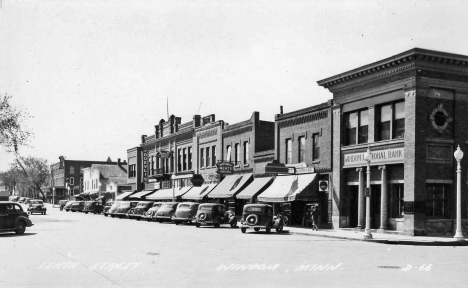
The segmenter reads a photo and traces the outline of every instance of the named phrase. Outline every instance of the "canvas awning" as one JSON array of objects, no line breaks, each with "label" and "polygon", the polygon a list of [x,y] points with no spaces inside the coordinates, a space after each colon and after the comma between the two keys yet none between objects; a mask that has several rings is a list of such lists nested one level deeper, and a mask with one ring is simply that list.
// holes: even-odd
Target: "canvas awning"
[{"label": "canvas awning", "polygon": [[210,198],[231,198],[243,189],[246,185],[246,184],[250,183],[253,178],[253,173],[246,173],[248,174],[234,175],[230,175],[225,177],[207,197]]},{"label": "canvas awning", "polygon": [[116,201],[121,200],[127,200],[125,199],[133,193],[135,192],[133,191],[128,191],[130,192],[125,192],[119,195],[115,198]]},{"label": "canvas awning", "polygon": [[316,174],[304,174],[300,175],[278,176],[268,188],[262,193],[257,197],[258,201],[263,202],[288,202],[298,200],[313,201],[314,197],[313,193],[314,191],[312,183],[316,178]]},{"label": "canvas awning", "polygon": [[181,179],[192,178],[194,174],[192,173],[190,173],[188,174],[175,175],[170,178],[174,180]]},{"label": "canvas awning", "polygon": [[260,178],[254,178],[254,180],[244,189],[238,194],[236,196],[237,199],[251,199],[258,195],[260,193],[264,191],[265,187],[269,186],[270,185],[273,178],[274,177],[264,177]]},{"label": "canvas awning", "polygon": [[131,195],[127,198],[135,199],[139,199],[143,200],[147,198],[144,197],[147,196],[155,192],[157,190],[155,189],[147,189],[149,190],[144,190]]},{"label": "canvas awning", "polygon": [[194,200],[198,201],[203,199],[203,197],[207,195],[209,193],[215,188],[217,184],[204,184],[204,185],[197,187],[192,187],[186,194],[182,196],[182,199],[187,200]]},{"label": "canvas awning", "polygon": [[[167,189],[161,189],[150,195],[146,197],[146,200],[159,200],[172,199],[173,197],[173,190],[174,189],[171,188]],[[188,192],[192,187],[193,186],[189,186],[187,187],[176,187],[174,190],[174,196],[176,197],[181,196]]]}]

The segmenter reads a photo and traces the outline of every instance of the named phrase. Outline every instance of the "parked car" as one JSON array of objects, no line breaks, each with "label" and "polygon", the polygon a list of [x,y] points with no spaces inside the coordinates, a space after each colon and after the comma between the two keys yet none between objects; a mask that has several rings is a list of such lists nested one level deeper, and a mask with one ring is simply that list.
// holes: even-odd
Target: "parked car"
[{"label": "parked car", "polygon": [[18,203],[24,203],[24,202],[26,198],[27,197],[21,197],[18,199]]},{"label": "parked car", "polygon": [[174,214],[179,202],[165,202],[158,210],[156,213],[156,217],[152,218],[154,219],[158,222],[161,223],[164,221],[171,221],[172,219],[173,214]]},{"label": "parked car", "polygon": [[200,203],[188,202],[183,202],[178,205],[173,217],[172,216],[172,221],[177,225],[181,223],[186,223],[190,224],[195,222],[195,220]]},{"label": "parked car", "polygon": [[125,217],[128,212],[138,204],[138,201],[124,201],[126,202],[121,202],[121,204],[117,209],[115,212],[115,216],[121,218]]},{"label": "parked car", "polygon": [[104,206],[102,205],[101,201],[86,201],[84,205],[83,213],[87,214],[90,212],[94,213],[95,214],[100,214],[103,210]]},{"label": "parked car", "polygon": [[114,202],[110,208],[107,213],[107,215],[110,215],[113,219],[116,215],[116,211],[121,204],[125,202],[122,201],[117,201],[119,202]]},{"label": "parked car", "polygon": [[153,202],[149,201],[140,201],[142,202],[138,202],[137,206],[135,207],[132,215],[131,216],[131,217],[136,219],[139,220],[141,219],[143,215],[145,215],[148,210],[153,207]]},{"label": "parked car", "polygon": [[68,201],[65,205],[64,208],[66,212],[69,212],[72,204],[77,201],[74,200],[72,200]]},{"label": "parked car", "polygon": [[27,210],[28,212],[28,214],[38,213],[44,215],[45,215],[47,210],[42,200],[41,200],[34,199],[29,201],[29,206]]},{"label": "parked car", "polygon": [[70,207],[70,211],[75,212],[83,212],[85,202],[83,201],[75,201]]},{"label": "parked car", "polygon": [[113,201],[108,201],[104,207],[103,208],[103,213],[106,218],[109,214],[108,213],[110,209],[114,203]]},{"label": "parked car", "polygon": [[60,211],[62,211],[69,200],[61,200],[60,199],[59,204]]},{"label": "parked car", "polygon": [[211,225],[217,228],[222,224],[229,224],[233,228],[237,226],[237,219],[232,211],[226,212],[225,205],[221,204],[213,203],[202,203],[198,208],[196,219],[196,227]]},{"label": "parked car", "polygon": [[253,228],[255,232],[256,231],[260,231],[260,229],[265,229],[266,233],[270,233],[272,228],[279,232],[283,231],[283,221],[282,216],[277,217],[273,217],[273,207],[270,205],[256,203],[258,204],[248,204],[243,207],[243,213],[241,221],[241,232],[245,233],[247,229]]},{"label": "parked car", "polygon": [[12,202],[18,202],[18,201],[20,197],[18,196],[9,196],[9,201]]},{"label": "parked car", "polygon": [[14,202],[6,201],[0,201],[0,232],[4,232],[13,231],[17,234],[22,234],[26,231],[26,227],[31,227],[33,225],[26,212],[23,211],[22,206]]},{"label": "parked car", "polygon": [[26,199],[22,202],[25,204],[29,204],[30,200],[33,200],[30,198],[24,198]]},{"label": "parked car", "polygon": [[142,214],[142,218],[147,220],[148,222],[154,220],[156,216],[156,213],[160,207],[165,203],[163,202],[155,202],[151,205],[153,206],[143,215]]}]

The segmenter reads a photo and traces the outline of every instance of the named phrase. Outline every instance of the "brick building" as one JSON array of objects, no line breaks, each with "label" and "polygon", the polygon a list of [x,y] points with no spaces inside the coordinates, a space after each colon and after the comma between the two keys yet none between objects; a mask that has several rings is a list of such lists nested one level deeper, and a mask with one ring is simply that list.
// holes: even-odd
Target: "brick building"
[{"label": "brick building", "polygon": [[[322,80],[317,83],[333,93],[332,121],[333,131],[333,171],[332,175],[333,223],[334,228],[363,228],[365,215],[366,162],[362,156],[369,147],[372,154],[371,169],[371,228],[397,231],[411,235],[453,235],[455,227],[456,173],[456,162],[452,153],[459,144],[462,150],[468,151],[468,113],[468,57],[466,56],[415,48],[397,55]],[[467,160],[462,161],[462,191],[467,192]],[[467,219],[466,196],[462,192],[462,218]]]}]

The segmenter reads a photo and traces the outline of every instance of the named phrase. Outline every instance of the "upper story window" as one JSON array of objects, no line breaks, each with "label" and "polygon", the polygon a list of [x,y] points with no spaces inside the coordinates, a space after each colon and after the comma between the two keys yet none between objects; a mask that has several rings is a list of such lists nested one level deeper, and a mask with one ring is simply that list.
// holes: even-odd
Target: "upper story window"
[{"label": "upper story window", "polygon": [[286,142],[286,160],[286,164],[291,164],[292,162],[292,141],[291,139],[287,139]]},{"label": "upper story window", "polygon": [[368,109],[364,110],[347,113],[344,115],[345,127],[345,145],[354,145],[368,142],[368,121],[369,123],[368,114]]},{"label": "upper story window", "polygon": [[177,160],[178,171],[182,171],[182,149],[178,149],[178,157],[177,155],[178,159],[177,157],[178,162]]},{"label": "upper story window", "polygon": [[314,134],[313,135],[313,152],[312,150],[313,158],[312,156],[313,161],[319,160],[320,158],[320,142],[319,140],[320,138],[318,133]]},{"label": "upper story window", "polygon": [[74,177],[70,177],[70,184],[73,185],[74,185]]},{"label": "upper story window", "polygon": [[137,177],[136,176],[136,164],[131,164],[133,165],[129,165],[129,175],[128,173],[129,178]]},{"label": "upper story window", "polygon": [[187,148],[183,148],[183,171],[187,170]]},{"label": "upper story window", "polygon": [[210,147],[206,147],[206,167],[208,168],[210,165]]},{"label": "upper story window", "polygon": [[234,154],[235,158],[235,162],[237,162],[234,164],[238,165],[240,163],[238,163],[240,160],[240,149],[239,144],[235,144],[235,152],[234,150],[235,156]]},{"label": "upper story window", "polygon": [[192,147],[189,147],[188,150],[188,161],[187,159],[188,165],[188,170],[191,170],[192,168]]},{"label": "upper story window", "polygon": [[231,145],[228,145],[226,148],[226,161],[231,161]]},{"label": "upper story window", "polygon": [[245,141],[244,144],[243,149],[244,155],[243,153],[244,158],[243,156],[244,165],[249,163],[249,145],[248,141]]},{"label": "upper story window", "polygon": [[212,146],[212,166],[216,166],[216,146]]},{"label": "upper story window", "polygon": [[70,166],[69,168],[69,172],[70,174],[74,174],[75,173],[74,170],[74,166]]},{"label": "upper story window", "polygon": [[204,166],[204,149],[206,148],[201,148],[200,151],[200,168],[203,168]]},{"label": "upper story window", "polygon": [[303,136],[298,138],[299,141],[298,142],[299,147],[298,152],[298,158],[299,162],[303,162],[305,161],[304,157],[305,143],[305,137]]},{"label": "upper story window", "polygon": [[402,138],[404,137],[405,127],[405,102],[396,102],[380,106],[377,111],[379,119],[377,129],[378,140],[386,140]]}]

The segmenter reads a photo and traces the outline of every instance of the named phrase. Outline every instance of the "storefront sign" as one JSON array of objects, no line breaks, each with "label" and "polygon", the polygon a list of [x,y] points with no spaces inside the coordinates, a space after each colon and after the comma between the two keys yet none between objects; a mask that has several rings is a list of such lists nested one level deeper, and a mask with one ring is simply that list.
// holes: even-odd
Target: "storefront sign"
[{"label": "storefront sign", "polygon": [[[404,163],[404,148],[396,148],[394,149],[388,149],[373,151],[371,151],[372,159],[369,165],[378,165],[394,163]],[[363,166],[368,165],[364,158],[365,151],[360,153],[344,154],[343,159],[344,163],[344,167],[352,167]]]},{"label": "storefront sign", "polygon": [[267,166],[269,165],[265,166],[265,173],[270,173],[287,174],[294,174],[294,167],[278,166]]},{"label": "storefront sign", "polygon": [[148,168],[147,170],[148,164],[148,151],[143,151],[143,182],[146,182],[148,179]]},{"label": "storefront sign", "polygon": [[230,162],[219,162],[215,165],[217,166],[217,173],[220,174],[233,174],[234,172],[234,163]]},{"label": "storefront sign", "polygon": [[159,158],[168,158],[172,157],[172,151],[166,151],[162,150],[158,152],[157,152],[156,156]]},{"label": "storefront sign", "polygon": [[132,186],[126,186],[118,185],[117,187],[117,191],[120,192],[126,190],[132,190]]},{"label": "storefront sign", "polygon": [[[288,164],[284,165],[287,167],[291,167],[295,168],[295,174],[300,174],[315,173],[315,168],[313,167],[307,167],[307,164],[303,162],[295,164]],[[291,172],[288,173],[291,174]],[[293,171],[292,173],[294,173]]]}]

